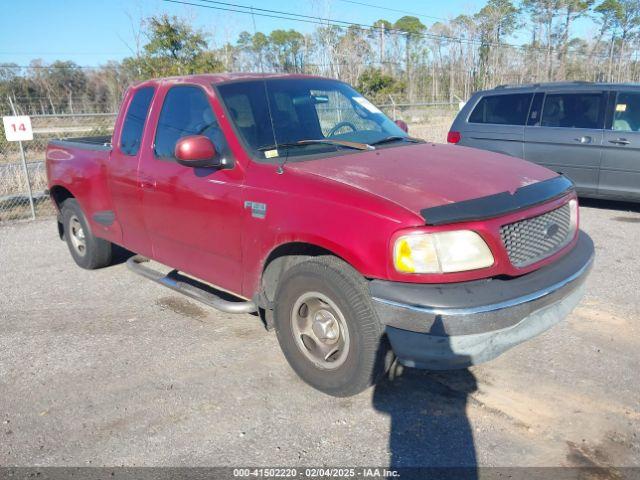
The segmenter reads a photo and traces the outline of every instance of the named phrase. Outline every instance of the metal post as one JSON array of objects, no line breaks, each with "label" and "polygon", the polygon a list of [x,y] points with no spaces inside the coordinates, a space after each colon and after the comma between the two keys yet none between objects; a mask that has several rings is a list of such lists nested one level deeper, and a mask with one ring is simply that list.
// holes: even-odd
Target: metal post
[{"label": "metal post", "polygon": [[31,185],[26,162],[23,145],[22,146],[22,141],[18,141],[21,155],[22,166],[26,180],[28,192],[31,211],[33,221],[36,217],[35,212],[34,202]]},{"label": "metal post", "polygon": [[[28,192],[31,211],[32,216],[32,220],[36,220],[34,202],[31,185],[26,162],[24,150],[22,143],[22,141],[18,141],[21,155],[21,159],[23,170],[25,176]],[[8,98],[10,103],[13,114],[15,116],[17,115],[15,107],[12,100],[10,96]]]},{"label": "metal post", "polygon": [[[453,94],[453,97],[458,100],[458,106],[459,110],[462,110],[466,102],[461,98],[455,94]],[[451,103],[453,103],[452,101]]]},{"label": "metal post", "polygon": [[393,119],[394,121],[397,120],[396,107],[396,103],[394,99],[391,94],[388,94],[389,97],[392,104],[393,112]]}]

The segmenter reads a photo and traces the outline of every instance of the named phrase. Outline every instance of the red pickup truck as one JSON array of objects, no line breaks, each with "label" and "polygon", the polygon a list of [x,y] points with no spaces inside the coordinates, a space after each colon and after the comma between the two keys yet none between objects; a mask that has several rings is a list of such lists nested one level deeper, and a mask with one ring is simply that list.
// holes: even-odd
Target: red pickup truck
[{"label": "red pickup truck", "polygon": [[[578,203],[571,181],[542,167],[517,159],[480,150],[428,143],[409,136],[401,122],[395,123],[355,90],[341,81],[301,75],[220,74],[149,80],[127,90],[112,136],[51,141],[46,156],[50,196],[59,210],[58,229],[78,265],[89,270],[109,265],[114,243],[138,254],[127,261],[132,271],[226,312],[258,313],[268,329],[274,328],[286,359],[302,379],[319,390],[335,396],[353,395],[374,383],[396,358],[406,366],[433,369],[463,368],[493,358],[509,348],[536,335],[563,319],[580,300],[594,253],[592,240],[578,228]],[[149,259],[175,269],[166,275],[150,266]]]}]

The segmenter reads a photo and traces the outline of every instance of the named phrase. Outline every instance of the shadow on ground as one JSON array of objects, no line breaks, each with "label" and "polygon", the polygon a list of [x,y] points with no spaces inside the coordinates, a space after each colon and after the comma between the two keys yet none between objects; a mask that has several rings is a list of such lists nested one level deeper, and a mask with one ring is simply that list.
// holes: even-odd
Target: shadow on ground
[{"label": "shadow on ground", "polygon": [[391,421],[389,439],[390,463],[391,468],[414,467],[465,467],[465,479],[476,478],[475,469],[477,463],[473,436],[466,412],[468,396],[477,389],[476,379],[468,369],[445,372],[430,372],[412,369],[405,369],[402,373],[393,379],[386,379],[376,386],[374,394],[373,404],[376,409],[389,415]]},{"label": "shadow on ground", "polygon": [[[467,416],[467,405],[471,394],[477,390],[477,382],[472,372],[467,369],[441,371],[406,368],[395,362],[388,376],[376,385],[373,396],[373,408],[390,416],[389,451],[389,464],[392,469],[399,469],[403,478],[419,478],[427,475],[432,478],[477,479],[477,461],[472,429]],[[455,354],[447,336],[437,336],[441,340],[434,350],[445,359]],[[438,469],[435,471],[415,471],[415,466],[424,469]]]},{"label": "shadow on ground", "polygon": [[124,263],[131,257],[136,254],[118,245],[113,244],[112,249],[112,258],[111,265],[118,265]]}]

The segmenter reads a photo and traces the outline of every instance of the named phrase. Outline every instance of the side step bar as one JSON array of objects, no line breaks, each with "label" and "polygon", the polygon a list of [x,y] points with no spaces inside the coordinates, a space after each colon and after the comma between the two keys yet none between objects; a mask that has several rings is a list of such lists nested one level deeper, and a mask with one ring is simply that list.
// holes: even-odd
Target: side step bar
[{"label": "side step bar", "polygon": [[256,305],[251,301],[235,301],[225,300],[215,293],[213,288],[198,281],[180,274],[175,269],[166,275],[142,264],[150,261],[148,258],[137,255],[127,259],[127,267],[134,272],[189,297],[226,313],[252,313],[257,311]]}]

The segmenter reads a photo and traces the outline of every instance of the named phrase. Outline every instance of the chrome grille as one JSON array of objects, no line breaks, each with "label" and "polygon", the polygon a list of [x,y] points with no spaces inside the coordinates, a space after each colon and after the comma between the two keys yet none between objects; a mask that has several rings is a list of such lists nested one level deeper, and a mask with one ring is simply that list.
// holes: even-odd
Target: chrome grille
[{"label": "chrome grille", "polygon": [[559,250],[571,240],[572,235],[570,206],[568,202],[561,207],[541,215],[502,226],[500,230],[501,238],[506,249],[511,263],[517,267],[525,267],[553,254]]}]

